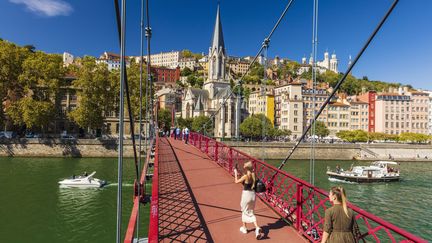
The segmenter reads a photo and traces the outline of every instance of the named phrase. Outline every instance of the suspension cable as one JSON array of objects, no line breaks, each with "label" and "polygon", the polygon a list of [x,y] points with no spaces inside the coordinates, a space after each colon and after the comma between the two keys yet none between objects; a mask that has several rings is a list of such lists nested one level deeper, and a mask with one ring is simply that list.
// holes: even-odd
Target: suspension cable
[{"label": "suspension cable", "polygon": [[[126,95],[127,106],[129,115],[129,120],[131,135],[133,148],[134,158],[135,165],[136,179],[139,180],[139,176],[138,161],[136,147],[135,137],[134,126],[134,120],[131,106],[130,95],[127,76],[126,62],[123,63],[124,66],[120,66],[125,70],[122,73],[124,80],[124,87]],[[123,30],[120,25],[121,23],[120,16],[120,12],[119,8],[118,3],[119,0],[114,0],[115,5],[117,24],[119,37],[119,41],[121,44],[121,35]],[[124,14],[126,14],[126,12],[124,9]],[[122,5],[125,4],[122,1]]]},{"label": "suspension cable", "polygon": [[[287,156],[282,162],[278,169],[282,169],[285,164],[299,145],[311,128],[311,126],[315,123],[317,119],[324,109],[325,107],[330,101],[336,92],[340,87],[350,72],[362,55],[374,38],[396,6],[399,0],[394,0],[391,6],[388,10],[375,29],[369,37],[364,45],[357,55],[353,62],[349,66],[341,79],[337,83],[333,89],[333,90],[316,114],[315,113],[312,121],[305,130],[300,138],[296,143],[293,148],[289,151]],[[274,176],[278,173],[277,171]]]},{"label": "suspension cable", "polygon": [[[295,0],[290,0],[276,23],[272,29],[269,34],[264,40],[258,52],[253,59],[250,64],[246,71],[238,81],[233,88],[229,90],[229,93],[227,97],[223,99],[222,104],[226,104],[225,103],[233,94],[233,89],[242,84],[244,78],[248,73],[253,65],[261,54],[264,48],[264,43],[269,43],[270,39],[282,20],[286,14],[288,10],[294,1]],[[222,106],[218,106],[220,107],[211,115],[211,118],[215,116],[215,115],[221,111]]]},{"label": "suspension cable", "polygon": [[[139,147],[138,162],[138,166],[141,170],[142,152],[142,126],[142,122],[143,118],[142,113],[143,109],[142,105],[143,97],[143,50],[144,34],[143,30],[144,22],[143,24],[144,12],[144,0],[141,0],[141,9],[140,14],[141,12],[140,23],[140,64],[139,87],[139,96],[140,94],[139,103],[140,101],[139,108]],[[146,196],[144,195],[140,195],[141,190],[141,186],[144,187],[143,190],[145,193],[145,179],[144,180],[144,184],[141,185],[141,181],[137,181],[138,197]],[[139,241],[139,223],[137,223],[135,233],[136,231],[136,237],[138,243]],[[138,204],[137,222],[140,222],[140,202]],[[145,146],[147,149],[147,140]],[[144,162],[147,163],[147,161]],[[146,104],[147,106],[147,101]]]},{"label": "suspension cable", "polygon": [[151,111],[151,113],[149,110],[150,116],[150,128],[149,126],[150,134],[151,138],[155,138],[155,131],[154,116],[154,112],[158,111],[154,109],[153,96],[152,94],[153,84],[151,76],[151,44],[151,39],[152,31],[150,25],[149,6],[149,2],[150,1],[146,0],[146,21],[147,25],[145,29],[145,34],[147,41],[147,79],[149,94],[148,92],[148,97],[150,101],[149,109],[150,107]]},{"label": "suspension cable", "polygon": [[[317,84],[316,77],[317,61],[318,33],[318,0],[314,0],[313,7],[313,18],[312,31],[313,29],[312,38],[312,56],[313,60],[312,65],[312,104],[312,114],[315,115],[316,107],[316,94]],[[313,123],[311,134],[310,167],[309,175],[310,183],[314,186],[315,156],[315,149],[316,127],[316,123]],[[312,124],[312,118],[309,123]]]},{"label": "suspension cable", "polygon": [[[124,116],[124,85],[126,81],[125,78],[125,50],[125,37],[126,15],[126,0],[122,0],[121,28],[119,29],[120,35],[120,59],[121,63],[120,86],[120,103],[119,126],[119,144],[118,148],[119,152],[118,157],[118,179],[117,202],[117,217],[116,238],[116,242],[119,243],[121,242],[121,235],[122,203],[122,178],[123,156],[123,138]],[[117,0],[116,1],[116,10],[118,10]],[[119,11],[115,11],[117,12],[117,17],[119,17]],[[119,20],[117,23],[119,24]]]},{"label": "suspension cable", "polygon": [[266,156],[264,146],[268,131],[266,128],[266,117],[267,119],[266,113],[268,112],[267,107],[267,91],[266,93],[267,85],[266,86],[267,78],[267,58],[268,52],[269,42],[264,42],[263,44],[264,48],[263,53],[261,56],[264,60],[263,70],[264,68],[263,78],[261,82],[261,96],[263,100],[261,104],[263,105],[263,109],[264,113],[261,119],[262,127],[262,139],[261,143],[262,161],[265,161]]}]

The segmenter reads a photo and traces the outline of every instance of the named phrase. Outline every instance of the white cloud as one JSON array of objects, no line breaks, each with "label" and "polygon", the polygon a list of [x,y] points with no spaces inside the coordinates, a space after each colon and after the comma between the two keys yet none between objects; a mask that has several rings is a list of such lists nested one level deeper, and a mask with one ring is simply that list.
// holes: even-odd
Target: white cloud
[{"label": "white cloud", "polygon": [[17,4],[21,4],[25,5],[27,9],[38,14],[44,15],[45,16],[52,17],[60,15],[69,15],[73,10],[72,6],[68,3],[61,0],[8,0],[11,2]]}]

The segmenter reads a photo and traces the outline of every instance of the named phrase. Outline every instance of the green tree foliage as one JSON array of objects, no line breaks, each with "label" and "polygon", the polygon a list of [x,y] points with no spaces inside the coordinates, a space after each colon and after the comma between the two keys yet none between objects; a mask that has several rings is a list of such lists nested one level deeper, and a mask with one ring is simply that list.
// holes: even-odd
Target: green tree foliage
[{"label": "green tree foliage", "polygon": [[13,104],[12,109],[8,110],[8,114],[13,120],[15,124],[19,125],[23,125],[25,124],[28,129],[37,128],[44,128],[48,125],[55,113],[55,111],[52,103],[48,101],[39,101],[35,100],[30,97],[24,97],[17,102]]},{"label": "green tree foliage", "polygon": [[17,85],[20,91],[15,93],[15,99],[10,102],[10,108],[5,111],[15,125],[24,125],[28,128],[43,128],[47,126],[49,122],[54,116],[55,104],[56,96],[58,92],[61,80],[64,76],[65,70],[64,70],[61,56],[52,54],[47,54],[39,51],[34,53],[29,54],[26,59],[22,62],[21,69],[21,74],[19,75]]},{"label": "green tree foliage", "polygon": [[273,125],[271,123],[270,119],[269,119],[263,114],[258,114],[247,117],[240,125],[240,132],[244,137],[248,137],[252,139],[261,138],[263,135],[267,137],[271,137],[272,133],[274,133],[273,129]]},{"label": "green tree foliage", "polygon": [[48,54],[38,51],[33,54],[29,55],[27,59],[23,62],[22,67],[22,72],[19,77],[20,82],[21,82],[27,91],[33,90],[35,92],[37,90],[43,90],[43,95],[46,97],[37,97],[38,99],[47,100],[51,97],[55,97],[59,90],[60,83],[63,78],[65,74],[65,69],[63,65],[62,57],[60,55],[52,54]]},{"label": "green tree foliage", "polygon": [[278,138],[290,136],[293,133],[289,130],[285,129],[280,129],[274,128],[270,130],[270,137],[274,138]]},{"label": "green tree foliage", "polygon": [[202,58],[203,57],[202,54],[198,53],[194,53],[189,50],[185,49],[181,51],[181,53],[184,58],[195,58],[197,60]]},{"label": "green tree foliage", "polygon": [[299,76],[298,75],[297,73],[300,68],[300,64],[298,62],[292,61],[288,61],[288,62],[278,69],[278,77],[281,79],[286,79],[289,77],[295,78]]},{"label": "green tree foliage", "polygon": [[[0,39],[0,108],[0,123],[5,123],[7,118],[4,116],[3,111],[7,111],[9,109],[15,109],[19,106],[17,104],[12,108],[13,104],[19,100],[23,95],[24,89],[19,81],[19,77],[22,72],[22,65],[26,58],[31,54],[28,49],[20,47],[12,43]],[[7,120],[10,121],[10,118]]]},{"label": "green tree foliage", "polygon": [[341,131],[336,134],[336,136],[340,138],[349,142],[367,142],[368,140],[368,134],[366,131],[360,130],[356,130],[350,131],[352,130],[349,130],[345,131]]},{"label": "green tree foliage", "polygon": [[172,114],[170,110],[166,109],[160,109],[158,112],[158,125],[160,129],[166,130],[170,130],[172,118]]},{"label": "green tree foliage", "polygon": [[244,77],[243,81],[247,83],[257,84],[258,83],[263,79],[264,75],[264,67],[258,63],[254,63],[251,68],[248,74]]},{"label": "green tree foliage", "polygon": [[[133,114],[134,120],[138,119],[139,115],[140,107],[140,67],[138,63],[132,62],[127,69],[129,91],[131,102],[131,106]],[[143,66],[142,83],[143,81],[142,88],[143,86],[142,97],[143,95],[142,102],[142,108],[145,110],[146,103],[145,98],[145,85],[147,74],[146,70],[147,68]],[[117,70],[111,78],[116,81],[118,89],[116,96],[119,96],[119,83],[120,73],[119,75],[120,70]],[[153,87],[151,97],[155,96],[154,95],[154,89]]]},{"label": "green tree foliage", "polygon": [[185,128],[186,127],[190,128],[192,127],[193,119],[194,118],[185,118],[179,117],[181,118],[177,118],[177,123],[176,125],[181,128]]},{"label": "green tree foliage", "polygon": [[[315,134],[319,137],[325,137],[329,135],[330,133],[329,129],[326,126],[324,122],[320,121],[316,121],[316,125]],[[312,127],[310,131],[311,133],[312,129]]]},{"label": "green tree foliage", "polygon": [[431,139],[430,136],[424,134],[414,133],[401,133],[399,136],[399,141],[409,142],[414,143],[424,143]]},{"label": "green tree foliage", "polygon": [[[199,132],[197,131],[204,132],[206,134],[212,134],[213,130],[214,127],[212,126],[210,117],[202,115],[200,116],[194,117],[192,124],[192,131],[194,131]],[[204,129],[206,130],[204,131],[203,129]],[[205,124],[205,128],[204,126]]]},{"label": "green tree foliage", "polygon": [[79,106],[68,114],[69,118],[78,124],[81,128],[97,129],[102,128],[105,115],[113,111],[114,111],[116,99],[112,98],[118,96],[119,91],[117,78],[110,74],[106,65],[101,64],[97,65],[93,57],[85,57],[82,59],[81,66],[77,72],[78,78],[73,83],[73,85],[77,90],[79,102]]},{"label": "green tree foliage", "polygon": [[398,135],[394,135],[383,133],[375,132],[371,132],[368,134],[369,140],[370,141],[385,141],[390,140],[397,141],[398,139]]},{"label": "green tree foliage", "polygon": [[188,76],[192,74],[193,74],[193,70],[189,69],[191,68],[186,67],[182,70],[181,71],[181,76]]}]

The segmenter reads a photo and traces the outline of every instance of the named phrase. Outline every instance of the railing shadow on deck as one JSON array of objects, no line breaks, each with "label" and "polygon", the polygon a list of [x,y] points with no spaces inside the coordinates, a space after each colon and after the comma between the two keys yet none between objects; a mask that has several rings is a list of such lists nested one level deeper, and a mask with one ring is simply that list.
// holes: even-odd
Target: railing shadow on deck
[{"label": "railing shadow on deck", "polygon": [[197,202],[182,170],[179,164],[176,154],[168,141],[164,139],[160,139],[158,149],[158,185],[159,189],[158,202],[158,241],[177,242],[213,242],[212,238],[201,213]]}]

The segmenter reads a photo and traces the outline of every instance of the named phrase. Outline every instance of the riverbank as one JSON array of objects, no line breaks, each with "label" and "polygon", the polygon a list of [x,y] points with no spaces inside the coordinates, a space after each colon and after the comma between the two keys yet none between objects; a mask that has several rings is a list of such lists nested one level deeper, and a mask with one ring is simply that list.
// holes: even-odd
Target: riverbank
[{"label": "riverbank", "polygon": [[[51,139],[13,139],[11,140],[0,140],[0,156],[19,157],[118,157],[118,145],[117,140],[113,139],[108,140],[86,139],[71,140]],[[432,146],[428,145],[385,143],[377,144],[315,144],[315,156],[317,159],[330,160],[389,160],[389,158],[396,161],[432,161]],[[293,143],[267,142],[263,144],[258,142],[237,142],[225,141],[227,145],[234,147],[256,158],[277,159],[284,159],[289,151],[294,145]],[[309,143],[299,144],[298,148],[291,157],[293,159],[309,159],[311,152]],[[124,157],[133,157],[133,149],[131,140],[124,140]],[[144,143],[142,146],[142,153],[144,153]]]},{"label": "riverbank", "polygon": [[[11,139],[9,140],[4,140],[0,141],[0,156],[17,157],[105,157],[109,158],[118,156],[118,145],[117,140],[113,139],[108,140],[86,139],[69,140],[59,139]],[[123,152],[125,157],[133,157],[133,148],[131,140],[124,140]],[[145,145],[143,141],[142,146],[142,153],[144,153]],[[138,141],[136,141],[137,145],[137,152],[138,150]]]}]

